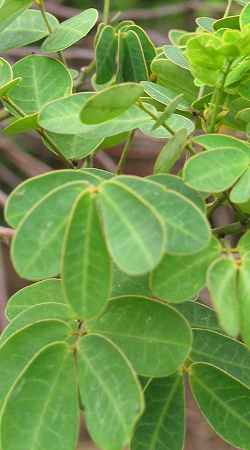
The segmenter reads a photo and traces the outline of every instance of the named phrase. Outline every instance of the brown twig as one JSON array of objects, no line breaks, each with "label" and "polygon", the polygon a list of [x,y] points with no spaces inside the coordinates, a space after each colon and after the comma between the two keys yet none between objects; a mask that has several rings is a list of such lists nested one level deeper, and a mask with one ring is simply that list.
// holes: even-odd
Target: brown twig
[{"label": "brown twig", "polygon": [[19,168],[19,170],[29,177],[35,176],[49,171],[51,170],[51,167],[37,159],[35,157],[23,152],[13,141],[5,137],[0,137],[0,152],[3,152],[10,161]]},{"label": "brown twig", "polygon": [[[193,0],[189,1],[187,0],[180,3],[153,8],[147,9],[134,9],[122,12],[119,18],[121,20],[151,20],[173,15],[184,13],[190,10],[194,10],[207,7],[211,11],[215,14],[220,13],[224,11],[224,5],[212,5],[203,1],[197,0]],[[48,11],[63,19],[68,18],[80,13],[81,11],[78,9],[66,6],[56,3],[52,1],[47,1],[46,3]]]},{"label": "brown twig", "polygon": [[0,226],[0,241],[1,241],[6,244],[9,245],[15,234],[15,230],[14,230],[10,228]]},{"label": "brown twig", "polygon": [[108,171],[113,172],[117,171],[116,170],[116,166],[111,157],[106,153],[102,151],[99,151],[95,156],[96,161],[99,162],[102,167],[103,168]]},{"label": "brown twig", "polygon": [[3,207],[5,206],[8,196],[2,191],[0,189],[0,206]]}]

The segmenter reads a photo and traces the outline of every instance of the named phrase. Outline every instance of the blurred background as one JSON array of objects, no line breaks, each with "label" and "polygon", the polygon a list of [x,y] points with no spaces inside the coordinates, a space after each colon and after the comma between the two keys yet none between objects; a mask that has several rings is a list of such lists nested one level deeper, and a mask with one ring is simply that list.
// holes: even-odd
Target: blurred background
[{"label": "blurred background", "polygon": [[[158,46],[168,42],[168,31],[173,28],[191,30],[195,28],[195,18],[200,16],[221,17],[226,5],[226,1],[218,0],[111,0],[113,14],[120,12],[120,19],[132,19],[144,27]],[[27,135],[22,135],[15,139],[9,139],[0,133],[0,226],[5,226],[3,215],[3,210],[8,194],[22,181],[28,178],[63,166],[44,146],[34,133]],[[185,450],[229,450],[233,448],[220,441],[208,427],[193,404],[188,400],[188,434]],[[145,176],[151,172],[156,156],[162,146],[162,142],[147,138],[138,133],[126,169],[127,173]],[[9,256],[9,241],[8,236],[0,244],[0,329],[5,326],[5,320],[3,312],[5,304],[10,295],[25,285],[25,281],[18,278],[13,270]],[[48,11],[54,14],[62,21],[89,7],[95,7],[101,11],[103,6],[103,0],[46,0],[46,6]],[[89,64],[93,56],[93,35],[90,35],[73,48],[66,51],[66,57],[70,66],[77,69],[81,69]],[[95,159],[95,166],[114,172],[121,148],[117,147],[105,152],[99,152]],[[29,48],[10,50],[7,55],[2,55],[12,63],[28,54],[40,51],[35,45]],[[97,450],[91,443],[83,425],[81,439],[82,443],[78,450]],[[5,125],[2,121],[1,127]]]}]

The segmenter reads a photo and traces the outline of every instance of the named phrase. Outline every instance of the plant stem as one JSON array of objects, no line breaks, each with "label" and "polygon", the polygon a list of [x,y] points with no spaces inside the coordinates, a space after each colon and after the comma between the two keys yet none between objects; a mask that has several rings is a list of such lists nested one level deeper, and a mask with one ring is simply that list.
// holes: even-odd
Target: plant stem
[{"label": "plant stem", "polygon": [[[45,7],[44,0],[36,0],[36,2],[39,7],[44,21],[48,30],[49,34],[50,34],[54,31],[53,30],[48,20]],[[67,64],[65,58],[63,54],[64,53],[60,51],[56,54],[58,54],[59,58],[63,64],[67,66]]]},{"label": "plant stem", "polygon": [[9,245],[11,241],[14,236],[15,232],[13,229],[0,226],[0,241],[4,242],[5,244]]},{"label": "plant stem", "polygon": [[230,12],[233,1],[234,0],[228,0],[227,6],[223,17],[224,18],[228,17]]},{"label": "plant stem", "polygon": [[119,162],[117,167],[116,174],[119,175],[123,173],[124,167],[126,163],[133,139],[135,134],[135,130],[131,131],[127,140],[124,146]]},{"label": "plant stem", "polygon": [[109,20],[110,10],[111,4],[111,0],[104,0],[103,18],[103,22],[104,24],[108,24]]},{"label": "plant stem", "polygon": [[[34,130],[40,135],[53,151],[56,155],[58,157],[63,161],[65,165],[71,168],[75,168],[72,162],[66,159],[59,149],[55,146],[54,142],[50,139],[45,130],[41,128]],[[3,99],[19,116],[24,117],[26,116],[25,112],[14,103],[10,98],[6,96]]]},{"label": "plant stem", "polygon": [[[145,112],[155,121],[159,120],[158,119],[158,117],[151,111],[147,108],[145,106],[142,102],[139,101],[138,104],[139,107]],[[175,132],[170,126],[165,123],[160,126],[162,126],[172,135],[170,136],[175,136]],[[191,144],[187,142],[186,144],[186,148],[189,150],[192,155],[195,155],[196,153]]]},{"label": "plant stem", "polygon": [[218,113],[219,113],[221,108],[224,96],[224,87],[227,76],[231,66],[232,62],[228,63],[222,74],[222,77],[217,86],[215,89],[212,99],[211,103],[209,116],[208,120],[207,131],[209,133],[214,133],[215,131]]},{"label": "plant stem", "polygon": [[217,236],[219,237],[223,237],[227,235],[236,235],[245,230],[247,226],[247,224],[243,226],[241,222],[234,222],[236,223],[229,224],[222,227],[217,228],[213,229],[213,233]]},{"label": "plant stem", "polygon": [[93,73],[96,67],[96,59],[92,60],[90,64],[85,68],[83,70],[80,75],[78,80],[75,86],[77,88],[79,88],[84,82],[87,78],[89,76]]}]

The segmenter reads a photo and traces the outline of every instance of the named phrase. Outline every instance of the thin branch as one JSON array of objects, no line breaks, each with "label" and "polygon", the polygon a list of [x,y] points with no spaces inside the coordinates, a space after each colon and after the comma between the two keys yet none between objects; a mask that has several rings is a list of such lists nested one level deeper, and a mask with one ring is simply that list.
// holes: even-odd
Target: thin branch
[{"label": "thin branch", "polygon": [[50,171],[51,167],[37,159],[35,157],[23,152],[15,143],[14,141],[5,137],[0,137],[0,152],[2,151],[10,161],[22,171],[26,176],[31,177]]},{"label": "thin branch", "polygon": [[[67,59],[82,60],[88,61],[93,59],[94,55],[93,51],[89,49],[83,49],[79,47],[77,49],[77,47],[65,51],[65,56]],[[17,48],[9,50],[8,50],[5,54],[1,53],[0,54],[1,55],[6,57],[7,52],[8,56],[13,57],[13,59],[17,59],[27,56],[25,55],[36,54],[41,54],[41,50],[37,47],[36,47],[30,46],[32,47]],[[48,53],[44,53],[45,56]]]},{"label": "thin branch", "polygon": [[102,151],[99,151],[95,156],[95,160],[100,163],[101,166],[107,171],[115,173],[116,171],[116,166],[111,157],[106,153]]},{"label": "thin branch", "polygon": [[1,241],[6,244],[9,245],[15,234],[15,230],[14,230],[10,228],[0,226],[0,241]]},{"label": "thin branch", "polygon": [[5,194],[6,193],[0,190],[0,206],[3,207],[5,206],[8,196]]}]

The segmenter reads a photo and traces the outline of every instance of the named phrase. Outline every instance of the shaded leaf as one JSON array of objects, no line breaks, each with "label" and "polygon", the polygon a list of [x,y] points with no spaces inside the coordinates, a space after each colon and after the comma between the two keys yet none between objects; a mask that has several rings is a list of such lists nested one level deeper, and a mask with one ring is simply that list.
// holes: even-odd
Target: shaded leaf
[{"label": "shaded leaf", "polygon": [[87,327],[88,331],[102,334],[110,338],[126,355],[139,375],[151,377],[160,377],[167,376],[173,373],[182,366],[189,353],[192,339],[191,330],[184,318],[174,309],[157,301],[141,296],[128,296],[111,300],[106,311],[100,318],[88,322]]},{"label": "shaded leaf", "polygon": [[137,82],[143,81],[148,79],[148,71],[146,62],[141,42],[136,32],[131,30],[131,31],[122,32],[120,31],[118,35],[118,67],[117,80],[120,82],[126,82],[130,81]]},{"label": "shaded leaf", "polygon": [[112,79],[116,72],[117,65],[116,61],[116,57],[118,46],[118,38],[113,27],[109,25],[107,25],[102,28],[96,44],[95,54],[96,56],[96,80],[97,84],[102,84],[106,83]]},{"label": "shaded leaf", "polygon": [[250,358],[249,349],[241,343],[235,340],[214,331],[208,330],[195,329],[193,332],[194,337],[192,351],[189,358],[194,362],[202,362],[211,364],[216,367],[223,370],[248,387],[250,387]]},{"label": "shaded leaf", "polygon": [[237,267],[236,263],[233,259],[221,258],[215,261],[210,267],[207,274],[207,286],[211,295],[214,306],[218,315],[219,322],[222,328],[231,336],[235,337],[239,334],[240,328],[240,324],[239,307],[237,295]]},{"label": "shaded leaf", "polygon": [[191,368],[191,374],[190,378],[192,391],[198,405],[209,424],[214,430],[218,434],[227,442],[232,445],[244,449],[249,448],[250,436],[250,417],[249,412],[250,390],[240,383],[220,370],[210,365],[196,363]]},{"label": "shaded leaf", "polygon": [[126,26],[126,28],[122,29],[122,31],[130,31],[130,30],[134,31],[137,35],[140,41],[143,51],[144,56],[148,70],[148,72],[150,72],[150,68],[152,60],[153,60],[156,55],[156,49],[153,43],[148,35],[143,28],[135,24],[131,24]]},{"label": "shaded leaf", "polygon": [[213,309],[212,309],[207,306],[197,302],[191,301],[180,304],[174,305],[175,309],[181,313],[186,319],[189,323],[192,328],[199,328],[222,332],[220,327],[218,323],[217,317]]},{"label": "shaded leaf", "polygon": [[178,303],[190,299],[200,292],[206,285],[206,279],[207,271],[211,263],[220,255],[221,247],[219,242],[214,237],[209,246],[200,252],[194,255],[184,256],[174,256],[166,254],[151,276],[151,285],[153,294],[158,297],[166,301]]},{"label": "shaded leaf", "polygon": [[78,358],[80,393],[82,401],[86,411],[85,414],[86,424],[92,438],[100,448],[104,448],[107,450],[122,450],[126,444],[129,444],[135,424],[143,411],[144,403],[141,388],[134,372],[130,364],[121,352],[110,340],[98,335],[89,335],[89,336],[81,338],[79,347]]},{"label": "shaded leaf", "polygon": [[226,148],[231,148],[235,149],[236,148],[241,150],[247,154],[249,157],[250,155],[250,146],[248,142],[235,138],[236,137],[220,134],[206,134],[202,135],[193,137],[193,141],[200,145],[209,150],[213,149]]},{"label": "shaded leaf", "polygon": [[245,172],[233,188],[230,193],[230,200],[234,203],[245,203],[249,201],[250,197],[250,169],[247,169]]},{"label": "shaded leaf", "polygon": [[112,277],[112,290],[111,297],[115,297],[125,295],[138,295],[149,296],[152,294],[149,285],[149,274],[138,276],[131,276],[121,271],[113,264]]},{"label": "shaded leaf", "polygon": [[187,70],[180,67],[170,61],[166,59],[155,59],[152,63],[151,68],[152,72],[156,75],[157,79],[157,83],[175,92],[175,96],[182,93],[186,101],[190,104],[197,98],[198,91],[194,84],[193,78],[191,74]]},{"label": "shaded leaf", "polygon": [[147,386],[145,390],[145,394],[146,410],[137,425],[131,447],[132,450],[183,450],[185,431],[185,412],[184,395],[183,380],[181,375],[177,374],[167,378],[153,379]]},{"label": "shaded leaf", "polygon": [[181,156],[185,148],[187,137],[187,131],[184,129],[179,129],[175,134],[164,146],[161,150],[158,156],[154,166],[154,174],[164,173],[168,173],[172,168],[176,162]]},{"label": "shaded leaf", "polygon": [[[149,96],[157,101],[162,104],[167,105],[176,97],[176,91],[171,91],[171,89],[149,81],[143,81],[141,83],[144,89],[144,90]],[[189,107],[188,103],[185,99],[181,98],[178,107],[181,110],[185,110]]]},{"label": "shaded leaf", "polygon": [[250,323],[249,319],[250,315],[250,284],[249,280],[250,274],[250,253],[246,253],[242,259],[239,268],[238,281],[237,279],[238,287],[238,300],[239,304],[240,324],[240,332],[244,342],[250,347]]}]

